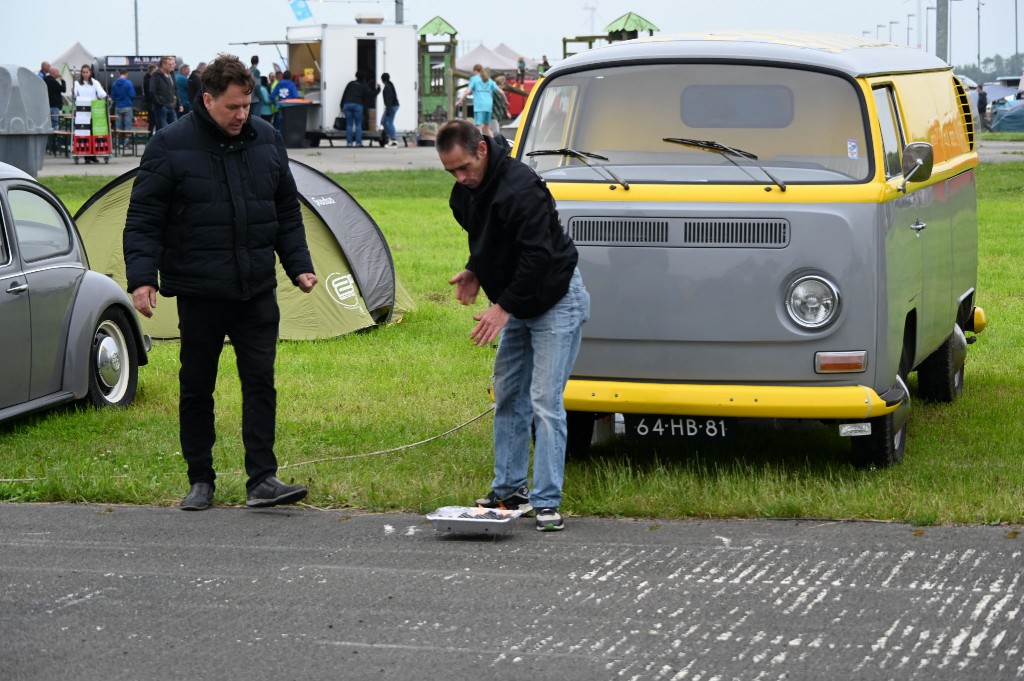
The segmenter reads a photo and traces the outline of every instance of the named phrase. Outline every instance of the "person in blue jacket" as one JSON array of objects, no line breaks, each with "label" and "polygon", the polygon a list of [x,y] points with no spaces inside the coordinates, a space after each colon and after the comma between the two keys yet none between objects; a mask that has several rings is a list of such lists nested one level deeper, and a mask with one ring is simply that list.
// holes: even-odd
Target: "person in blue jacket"
[{"label": "person in blue jacket", "polygon": [[[134,121],[134,100],[136,96],[136,91],[133,84],[128,77],[126,69],[120,69],[119,78],[115,80],[110,89],[110,97],[114,104],[115,116],[115,130],[123,132],[130,131]],[[122,148],[128,143],[123,135],[117,142]]]},{"label": "person in blue jacket", "polygon": [[180,67],[178,72],[175,76],[175,85],[179,102],[182,108],[182,115],[191,111],[191,102],[188,95],[188,79],[191,70],[189,65],[185,64]]},{"label": "person in blue jacket", "polygon": [[278,102],[288,99],[299,99],[299,93],[296,85],[292,79],[292,74],[290,70],[286,70],[283,74],[283,78],[277,87],[274,99]]}]

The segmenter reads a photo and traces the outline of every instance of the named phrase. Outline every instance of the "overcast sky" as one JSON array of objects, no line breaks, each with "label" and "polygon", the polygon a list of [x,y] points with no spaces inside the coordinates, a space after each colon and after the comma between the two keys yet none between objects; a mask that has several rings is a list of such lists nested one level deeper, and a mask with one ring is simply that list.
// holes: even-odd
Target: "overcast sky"
[{"label": "overcast sky", "polygon": [[[631,10],[658,26],[661,33],[737,29],[794,29],[827,31],[883,38],[901,44],[909,44],[934,49],[935,12],[926,10],[935,0],[635,0],[494,0],[487,2],[464,0],[404,0],[404,23],[420,26],[439,14],[458,30],[459,54],[481,43],[493,48],[502,42],[534,59],[546,54],[553,63],[561,57],[562,37],[602,33],[604,26]],[[92,4],[78,0],[0,0],[0,63],[23,65],[37,70],[41,61],[53,59],[78,40],[95,55],[135,55],[135,6],[138,10],[138,49],[141,54],[177,54],[189,62],[207,61],[219,51],[229,51],[244,57],[259,53],[262,63],[281,62],[275,48],[231,45],[236,42],[284,38],[286,26],[311,23],[352,24],[357,13],[380,14],[391,24],[397,14],[394,0],[307,0],[314,19],[297,22],[287,0],[107,0]],[[1016,13],[1020,0],[985,0],[980,5],[981,57],[1013,54],[1020,41]],[[957,65],[977,62],[978,53],[979,0],[952,1],[952,62]],[[920,28],[922,13],[929,19],[928,37]]]}]

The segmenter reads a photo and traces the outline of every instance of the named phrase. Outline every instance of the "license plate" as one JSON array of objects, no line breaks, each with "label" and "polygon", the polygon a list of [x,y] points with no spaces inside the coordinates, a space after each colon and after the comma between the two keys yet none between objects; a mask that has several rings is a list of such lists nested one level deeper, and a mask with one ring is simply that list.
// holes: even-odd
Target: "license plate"
[{"label": "license plate", "polygon": [[626,435],[632,439],[717,440],[734,438],[736,434],[735,420],[730,418],[642,415],[644,414],[624,414]]}]

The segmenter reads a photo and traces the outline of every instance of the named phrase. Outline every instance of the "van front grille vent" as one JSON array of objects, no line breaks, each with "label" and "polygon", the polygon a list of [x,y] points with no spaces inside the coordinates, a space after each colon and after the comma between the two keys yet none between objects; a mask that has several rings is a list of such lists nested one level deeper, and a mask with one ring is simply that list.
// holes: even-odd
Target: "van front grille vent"
[{"label": "van front grille vent", "polygon": [[575,243],[625,244],[634,244],[638,245],[651,244],[668,245],[669,222],[665,220],[618,218],[575,218],[570,223],[570,235]]},{"label": "van front grille vent", "polygon": [[569,222],[569,233],[575,243],[581,245],[600,245],[633,246],[656,245],[681,248],[786,248],[792,236],[788,220],[778,219],[744,218],[674,218],[660,219],[638,218],[571,218]]}]

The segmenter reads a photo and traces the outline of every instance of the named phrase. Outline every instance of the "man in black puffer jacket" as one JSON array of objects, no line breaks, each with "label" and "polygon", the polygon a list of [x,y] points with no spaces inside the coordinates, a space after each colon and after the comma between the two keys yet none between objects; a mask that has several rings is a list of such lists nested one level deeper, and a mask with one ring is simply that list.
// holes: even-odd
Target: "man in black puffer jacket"
[{"label": "man in black puffer jacket", "polygon": [[186,510],[202,510],[212,505],[215,476],[211,452],[215,441],[213,392],[225,336],[229,337],[236,353],[243,398],[242,426],[249,506],[268,506],[297,502],[306,496],[306,487],[279,482],[274,447],[276,411],[274,364],[280,314],[276,299],[275,254],[292,282],[307,294],[317,283],[306,241],[295,184],[282,140],[270,124],[249,113],[253,82],[247,68],[235,56],[221,54],[202,73],[203,92],[192,112],[156,134],[147,145],[133,188],[123,237],[128,287],[137,310],[146,317],[153,316],[158,290],[165,296],[177,296],[181,350],[179,421],[182,453],[187,463],[190,490],[179,506]]}]

